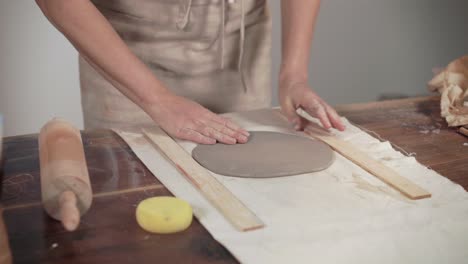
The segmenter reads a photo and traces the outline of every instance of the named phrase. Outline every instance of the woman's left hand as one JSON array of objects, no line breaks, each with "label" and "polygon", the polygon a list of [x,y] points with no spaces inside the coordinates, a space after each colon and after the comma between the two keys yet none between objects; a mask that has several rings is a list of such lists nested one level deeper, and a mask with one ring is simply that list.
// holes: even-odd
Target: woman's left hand
[{"label": "woman's left hand", "polygon": [[318,118],[325,129],[328,129],[332,127],[344,132],[345,127],[336,111],[314,92],[306,82],[301,82],[291,83],[290,81],[290,85],[284,87],[284,84],[280,84],[279,93],[279,98],[282,110],[295,130],[303,130],[309,121],[299,116],[296,112],[297,108],[301,108],[313,117]]}]

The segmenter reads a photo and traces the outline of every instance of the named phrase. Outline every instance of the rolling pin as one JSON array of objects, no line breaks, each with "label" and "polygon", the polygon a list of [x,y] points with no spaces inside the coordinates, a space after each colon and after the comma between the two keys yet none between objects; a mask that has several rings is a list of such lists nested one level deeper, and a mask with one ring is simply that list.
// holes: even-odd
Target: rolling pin
[{"label": "rolling pin", "polygon": [[69,231],[73,231],[78,227],[80,220],[80,216],[87,212],[91,205],[92,201],[92,193],[88,171],[81,136],[79,130],[74,127],[66,121],[59,119],[53,119],[44,125],[40,132],[39,139],[40,172],[41,182],[41,188],[43,205],[47,213],[53,218],[62,222],[65,229]]}]

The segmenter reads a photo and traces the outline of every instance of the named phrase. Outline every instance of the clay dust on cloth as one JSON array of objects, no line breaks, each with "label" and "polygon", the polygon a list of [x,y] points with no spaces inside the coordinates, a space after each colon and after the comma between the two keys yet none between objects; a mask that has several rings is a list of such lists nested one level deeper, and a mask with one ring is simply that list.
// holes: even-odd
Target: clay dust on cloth
[{"label": "clay dust on cloth", "polygon": [[[336,152],[335,163],[323,171],[286,177],[261,179],[237,178],[213,174],[217,179],[261,219],[266,224],[265,228],[248,232],[241,232],[235,229],[146,139],[141,133],[118,132],[137,155],[162,183],[176,196],[190,202],[198,219],[214,238],[222,244],[242,263],[468,263],[468,193],[460,186],[417,162],[414,157],[408,157],[393,149],[390,143],[380,141],[343,119],[347,127],[345,132],[334,131],[337,137],[350,143],[418,185],[432,193],[432,198],[420,200],[410,200]],[[271,131],[295,133],[274,110],[261,110],[226,115],[247,129],[254,131]],[[180,145],[189,152],[197,145],[179,140]]]}]

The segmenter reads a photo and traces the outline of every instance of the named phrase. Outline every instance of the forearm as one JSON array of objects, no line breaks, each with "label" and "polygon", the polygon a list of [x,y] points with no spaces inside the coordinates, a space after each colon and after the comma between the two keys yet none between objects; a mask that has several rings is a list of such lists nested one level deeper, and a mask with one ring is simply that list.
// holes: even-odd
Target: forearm
[{"label": "forearm", "polygon": [[134,55],[115,31],[107,20],[89,0],[36,0],[39,6],[48,19],[63,33],[89,63],[119,90],[133,101],[144,109],[157,102],[160,97],[169,92],[156,78],[148,67]]},{"label": "forearm", "polygon": [[280,72],[280,82],[285,83],[280,87],[288,87],[287,83],[294,82],[307,82],[308,70],[310,51],[316,19],[320,5],[320,0],[281,0],[282,28],[282,60]]}]

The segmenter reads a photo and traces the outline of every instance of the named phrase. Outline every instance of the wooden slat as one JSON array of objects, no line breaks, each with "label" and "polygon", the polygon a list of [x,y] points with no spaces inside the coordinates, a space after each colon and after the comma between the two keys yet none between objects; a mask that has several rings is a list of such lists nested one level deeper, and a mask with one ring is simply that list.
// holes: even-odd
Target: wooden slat
[{"label": "wooden slat", "polygon": [[394,99],[382,101],[374,101],[361,103],[349,104],[340,105],[334,106],[334,109],[339,112],[343,112],[350,113],[370,110],[377,111],[383,109],[397,109],[403,106],[405,107],[417,105],[423,102],[436,101],[438,105],[440,96],[436,95],[437,96],[431,95],[432,96],[417,97],[398,99]]},{"label": "wooden slat", "polygon": [[[336,151],[350,160],[365,170],[400,192],[412,200],[432,197],[430,193],[409,180],[401,176],[396,172],[358,149],[351,144],[345,141],[339,139],[330,134],[326,133],[323,129],[316,128],[318,129],[309,129],[306,131],[309,136],[320,140],[327,144]],[[311,119],[302,109],[297,112],[306,119]]]},{"label": "wooden slat", "polygon": [[249,209],[204,168],[195,161],[188,153],[160,128],[157,127],[149,129],[144,129],[143,132],[153,143],[157,145],[162,152],[174,163],[177,168],[204,196],[208,200],[215,206],[234,227],[241,231],[248,231],[258,229],[264,227],[264,223]]}]

